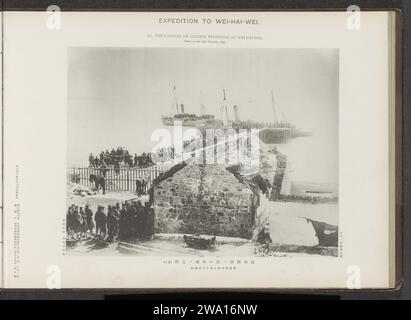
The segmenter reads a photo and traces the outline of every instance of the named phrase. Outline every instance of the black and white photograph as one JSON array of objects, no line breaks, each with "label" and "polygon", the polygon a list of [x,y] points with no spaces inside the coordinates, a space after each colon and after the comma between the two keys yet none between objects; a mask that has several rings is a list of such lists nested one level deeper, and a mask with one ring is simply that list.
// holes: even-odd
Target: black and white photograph
[{"label": "black and white photograph", "polygon": [[[387,290],[394,293],[404,283],[403,173],[403,133],[402,34],[402,13],[398,10],[359,10],[357,5],[340,10],[298,11],[293,10],[265,11],[239,10],[71,11],[57,5],[42,11],[4,11],[4,45],[2,117],[3,157],[3,215],[0,221],[0,287],[7,289],[38,289],[133,290],[141,294],[171,293],[177,300],[179,293],[217,293],[238,292],[244,300],[248,292],[332,292]],[[150,313],[159,317],[165,308]]]},{"label": "black and white photograph", "polygon": [[69,47],[67,54],[67,207],[64,216],[66,231],[65,239],[67,255],[148,256],[318,257],[323,256],[339,258],[338,158],[339,130],[339,49],[271,48],[185,48]]}]

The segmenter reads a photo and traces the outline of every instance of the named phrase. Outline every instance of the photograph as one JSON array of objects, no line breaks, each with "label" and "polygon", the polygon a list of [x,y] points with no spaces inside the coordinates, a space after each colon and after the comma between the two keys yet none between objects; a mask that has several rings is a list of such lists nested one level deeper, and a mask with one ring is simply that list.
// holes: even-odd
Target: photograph
[{"label": "photograph", "polygon": [[3,61],[0,65],[2,86],[2,166],[3,185],[0,227],[0,291],[18,299],[34,296],[71,299],[77,294],[86,299],[131,299],[143,302],[137,308],[139,316],[189,318],[207,315],[277,315],[272,299],[403,299],[408,297],[407,230],[404,172],[406,168],[406,78],[404,74],[406,39],[406,5],[379,6],[378,10],[362,4],[319,5],[266,3],[221,8],[179,3],[169,7],[144,3],[79,3],[73,8],[57,3],[21,10],[22,4],[10,7],[11,0],[3,8]]},{"label": "photograph", "polygon": [[328,256],[338,258],[339,235],[338,176],[339,49],[273,48],[175,48],[69,47],[67,57],[67,210],[62,216],[65,222],[67,255],[142,256],[200,256],[273,257]]}]

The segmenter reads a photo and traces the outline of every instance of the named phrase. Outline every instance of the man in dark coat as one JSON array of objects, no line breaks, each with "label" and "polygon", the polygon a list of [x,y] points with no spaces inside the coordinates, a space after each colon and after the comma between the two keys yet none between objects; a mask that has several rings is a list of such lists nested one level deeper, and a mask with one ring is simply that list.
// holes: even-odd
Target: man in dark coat
[{"label": "man in dark coat", "polygon": [[94,227],[93,217],[93,213],[88,204],[86,204],[85,209],[85,215],[87,223],[88,231],[91,233],[93,233]]},{"label": "man in dark coat", "polygon": [[138,179],[137,177],[136,182],[136,192],[139,197],[140,197],[142,193],[141,189],[142,191],[142,183],[139,177]]},{"label": "man in dark coat", "polygon": [[71,205],[68,209],[66,217],[66,228],[67,234],[72,235],[74,231],[73,224],[73,205]]},{"label": "man in dark coat", "polygon": [[83,208],[84,207],[80,207],[80,211],[81,221],[81,235],[82,237],[85,236],[88,230],[88,226],[86,217],[85,212]]},{"label": "man in dark coat", "polygon": [[136,222],[137,218],[137,211],[136,206],[134,200],[132,203],[128,204],[127,214],[127,218],[129,226],[129,237],[134,238],[136,238],[137,230],[137,226]]},{"label": "man in dark coat", "polygon": [[141,203],[139,200],[135,206],[135,230],[136,228],[135,236],[136,238],[141,239],[143,236],[145,227],[144,208]]},{"label": "man in dark coat", "polygon": [[126,204],[122,203],[122,208],[118,211],[120,212],[119,219],[119,237],[122,241],[123,240],[127,238],[127,221],[125,205]]},{"label": "man in dark coat", "polygon": [[107,210],[107,220],[106,224],[107,226],[108,240],[111,240],[113,235],[113,229],[111,215],[112,217],[112,209],[111,205],[108,205]]},{"label": "man in dark coat", "polygon": [[106,221],[106,216],[104,212],[104,207],[100,206],[99,206],[95,215],[96,230],[96,234],[98,235],[102,235],[103,237],[104,238],[106,234]]},{"label": "man in dark coat", "polygon": [[137,153],[135,153],[134,158],[134,167],[138,167],[138,157]]},{"label": "man in dark coat", "polygon": [[116,209],[114,207],[110,207],[110,209],[107,216],[107,224],[108,230],[109,240],[113,241],[117,238],[118,230],[118,224],[119,218],[116,213]]},{"label": "man in dark coat", "polygon": [[144,178],[142,178],[141,183],[141,193],[142,195],[146,195],[147,180]]},{"label": "man in dark coat", "polygon": [[145,228],[145,240],[147,240],[151,239],[151,238],[154,233],[154,227],[155,223],[154,214],[154,209],[152,208],[150,208],[150,204],[151,203],[147,202],[145,204],[145,215],[146,219]]}]

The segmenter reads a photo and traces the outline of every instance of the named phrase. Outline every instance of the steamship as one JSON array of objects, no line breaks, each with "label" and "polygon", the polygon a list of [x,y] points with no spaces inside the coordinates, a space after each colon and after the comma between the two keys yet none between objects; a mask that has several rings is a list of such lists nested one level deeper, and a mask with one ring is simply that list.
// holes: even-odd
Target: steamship
[{"label": "steamship", "polygon": [[184,104],[179,104],[178,101],[176,92],[176,88],[174,85],[174,102],[172,108],[176,108],[176,114],[168,116],[163,116],[162,119],[163,125],[169,126],[180,125],[184,127],[192,127],[202,129],[211,129],[222,128],[224,125],[223,121],[218,119],[213,115],[206,112],[205,104],[201,104],[201,114],[199,115],[192,113],[186,113],[184,108]]},{"label": "steamship", "polygon": [[[286,120],[284,113],[281,112],[282,119],[280,121],[277,115],[278,113],[275,107],[273,93],[271,92],[274,121],[270,122],[241,121],[239,114],[239,105],[233,105],[234,115],[234,120],[230,120],[228,116],[228,108],[226,102],[226,95],[223,88],[223,103],[220,109],[220,120],[213,115],[206,112],[205,106],[201,103],[201,114],[189,113],[185,113],[184,104],[178,104],[177,96],[175,87],[174,86],[175,99],[173,106],[177,112],[173,115],[162,117],[163,124],[167,126],[173,126],[179,124],[185,127],[192,127],[200,129],[208,129],[231,128],[236,130],[247,129],[245,130],[258,129],[260,140],[266,144],[279,144],[289,142],[291,139],[303,136],[310,136],[311,133],[298,130],[297,128]],[[225,113],[226,121],[221,120]]]},{"label": "steamship", "polygon": [[232,127],[236,129],[259,129],[260,140],[267,144],[275,144],[286,143],[294,138],[306,136],[311,136],[311,133],[309,132],[298,130],[295,126],[288,122],[283,112],[276,107],[274,101],[274,96],[272,90],[271,93],[272,109],[273,113],[274,121],[270,122],[241,121],[240,121],[238,113],[238,106],[234,106],[235,121],[232,123]]},{"label": "steamship", "polygon": [[162,119],[164,125],[169,126],[173,126],[179,123],[184,127],[193,127],[201,129],[207,129],[222,128],[224,125],[223,121],[216,119],[214,115],[208,114],[201,114],[201,115],[185,113],[183,104],[181,104],[180,107],[182,111],[172,116],[163,116]]}]

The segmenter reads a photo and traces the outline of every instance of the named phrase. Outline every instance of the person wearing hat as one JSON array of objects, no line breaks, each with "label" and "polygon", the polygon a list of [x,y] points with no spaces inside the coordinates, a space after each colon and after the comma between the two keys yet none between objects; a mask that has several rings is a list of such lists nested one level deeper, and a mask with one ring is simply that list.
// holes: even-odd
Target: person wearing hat
[{"label": "person wearing hat", "polygon": [[103,211],[104,209],[104,207],[100,206],[98,206],[95,216],[96,231],[96,235],[100,235],[98,236],[104,235],[105,237],[106,230],[106,226],[105,215]]},{"label": "person wearing hat", "polygon": [[85,218],[87,222],[88,231],[92,234],[95,226],[93,220],[93,213],[89,206],[89,204],[86,204],[85,207]]}]

